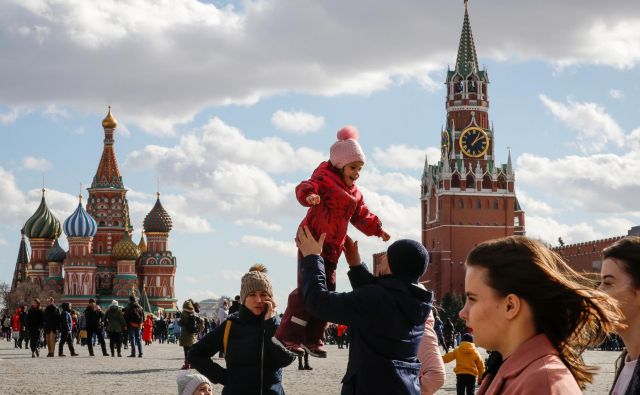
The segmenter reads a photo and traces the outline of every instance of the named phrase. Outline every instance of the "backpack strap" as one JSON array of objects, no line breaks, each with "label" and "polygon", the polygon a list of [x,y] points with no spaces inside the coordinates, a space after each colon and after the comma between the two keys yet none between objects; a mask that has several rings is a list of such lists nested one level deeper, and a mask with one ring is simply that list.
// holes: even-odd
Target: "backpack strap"
[{"label": "backpack strap", "polygon": [[231,320],[227,320],[225,326],[224,334],[223,339],[223,351],[226,356],[227,351],[227,347],[228,341],[231,325]]}]

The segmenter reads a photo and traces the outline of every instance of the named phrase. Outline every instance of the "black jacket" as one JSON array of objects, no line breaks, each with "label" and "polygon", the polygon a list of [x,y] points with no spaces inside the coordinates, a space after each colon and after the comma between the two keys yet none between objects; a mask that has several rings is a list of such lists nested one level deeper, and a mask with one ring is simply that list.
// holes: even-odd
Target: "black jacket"
[{"label": "black jacket", "polygon": [[101,321],[104,315],[102,311],[98,310],[97,306],[92,307],[88,306],[84,311],[86,323],[86,329],[92,331],[96,331],[100,329],[101,325]]},{"label": "black jacket", "polygon": [[424,324],[431,310],[432,293],[417,284],[410,284],[392,276],[374,277],[363,264],[351,269],[348,274],[354,291],[346,293],[329,292],[326,286],[323,258],[316,255],[310,255],[300,261],[305,308],[316,317],[323,320],[348,325],[351,330],[351,344],[346,374],[343,378],[342,394],[404,394],[418,395],[420,391],[418,376],[420,364],[417,358],[418,347],[424,331]]},{"label": "black jacket", "polygon": [[43,327],[44,321],[44,315],[43,311],[39,308],[30,307],[27,314],[26,321],[27,328],[30,333],[37,333]]},{"label": "black jacket", "polygon": [[[277,328],[276,317],[265,321],[262,316],[256,316],[252,312],[242,305],[237,313],[231,315],[222,323],[191,348],[188,355],[188,362],[199,372],[209,378],[212,382],[224,385],[223,395],[235,394],[252,395],[265,394],[278,395],[285,394],[282,385],[282,367],[288,366],[294,360],[294,356],[273,344],[271,340]],[[211,360],[212,356],[223,349],[223,338],[227,321],[231,321],[231,325],[225,357],[226,369]],[[262,380],[262,392],[259,386]]]},{"label": "black jacket", "polygon": [[45,331],[56,331],[59,329],[60,313],[58,309],[55,305],[46,305],[44,312],[44,327]]},{"label": "black jacket", "polygon": [[[636,366],[633,371],[631,380],[624,395],[635,395],[640,394],[640,365],[636,364]],[[613,390],[621,372],[624,367],[626,359],[627,354],[627,350],[625,349],[620,356],[616,362],[615,377],[612,384],[609,394],[613,394]]]}]

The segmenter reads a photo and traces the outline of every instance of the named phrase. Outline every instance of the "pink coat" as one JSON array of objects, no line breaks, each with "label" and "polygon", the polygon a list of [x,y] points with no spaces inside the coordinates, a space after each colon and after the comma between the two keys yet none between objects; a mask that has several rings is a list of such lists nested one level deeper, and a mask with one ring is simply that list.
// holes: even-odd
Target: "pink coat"
[{"label": "pink coat", "polygon": [[482,395],[512,394],[525,395],[579,395],[583,393],[569,370],[560,359],[559,353],[544,334],[539,334],[522,343],[513,354],[506,359],[494,377],[488,376],[484,379],[477,394]]},{"label": "pink coat", "polygon": [[440,353],[437,336],[434,327],[434,318],[433,313],[430,313],[425,324],[425,330],[418,349],[418,358],[421,364],[420,373],[420,379],[421,395],[432,395],[444,384],[446,376],[444,363]]}]

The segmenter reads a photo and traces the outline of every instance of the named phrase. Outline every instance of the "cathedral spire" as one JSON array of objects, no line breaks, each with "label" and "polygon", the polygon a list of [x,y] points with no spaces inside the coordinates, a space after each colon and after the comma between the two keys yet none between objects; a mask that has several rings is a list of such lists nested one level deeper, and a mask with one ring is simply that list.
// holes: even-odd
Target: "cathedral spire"
[{"label": "cathedral spire", "polygon": [[108,114],[102,122],[105,136],[104,141],[104,146],[102,156],[99,163],[98,168],[92,182],[91,188],[107,188],[122,189],[124,188],[113,148],[114,140],[114,133],[117,126],[117,122],[111,111],[111,107],[109,106]]},{"label": "cathedral spire", "polygon": [[21,241],[19,247],[17,259],[12,283],[11,290],[13,290],[17,287],[18,283],[24,281],[26,278],[26,272],[27,266],[29,262],[29,255],[27,250],[27,246],[25,238],[25,233],[24,228],[21,231]]},{"label": "cathedral spire", "polygon": [[479,70],[477,56],[473,36],[469,19],[467,4],[467,0],[465,0],[464,5],[465,9],[463,25],[459,45],[456,62],[456,69],[463,77],[467,77],[470,74]]}]

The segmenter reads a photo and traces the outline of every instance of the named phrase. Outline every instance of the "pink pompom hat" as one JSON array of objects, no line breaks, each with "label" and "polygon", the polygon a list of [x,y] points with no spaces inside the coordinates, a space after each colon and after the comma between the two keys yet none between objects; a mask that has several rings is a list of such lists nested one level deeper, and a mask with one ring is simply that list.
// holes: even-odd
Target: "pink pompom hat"
[{"label": "pink pompom hat", "polygon": [[360,146],[357,141],[359,137],[359,132],[354,126],[348,125],[340,129],[337,134],[338,141],[333,144],[330,149],[330,161],[334,167],[341,169],[347,164],[358,161],[365,162],[365,156]]}]

